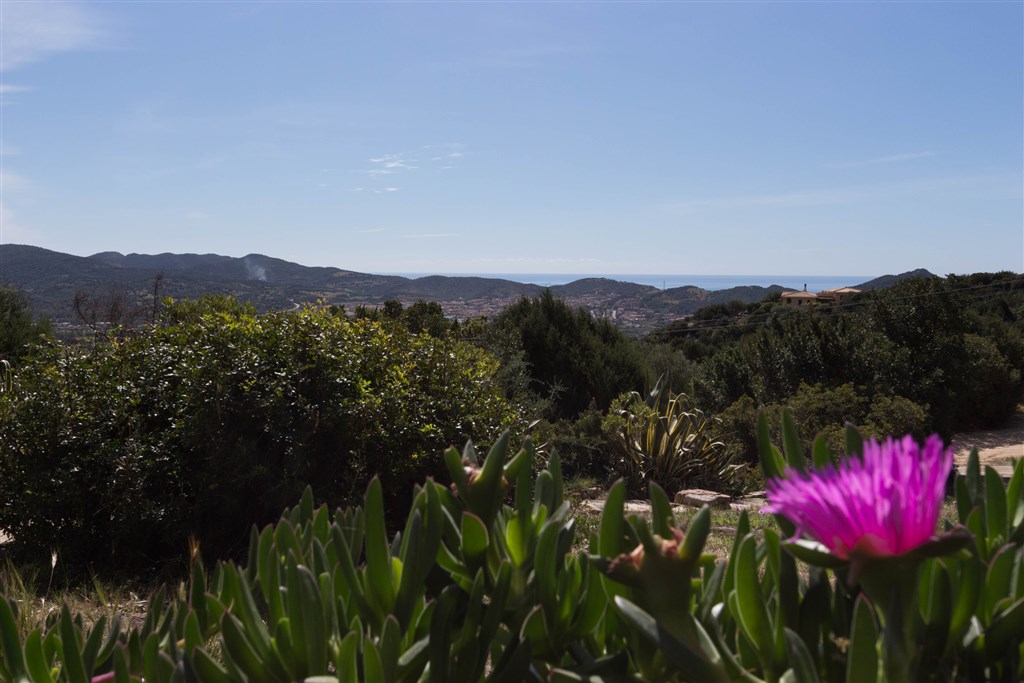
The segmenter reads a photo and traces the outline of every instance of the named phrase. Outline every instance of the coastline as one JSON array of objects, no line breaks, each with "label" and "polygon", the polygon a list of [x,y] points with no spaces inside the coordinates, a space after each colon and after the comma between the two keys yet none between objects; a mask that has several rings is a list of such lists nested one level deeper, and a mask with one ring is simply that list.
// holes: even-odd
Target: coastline
[{"label": "coastline", "polygon": [[689,286],[695,286],[709,291],[713,291],[743,286],[755,286],[766,287],[777,285],[788,289],[801,290],[806,284],[809,291],[819,291],[841,287],[852,286],[869,281],[878,276],[872,275],[781,275],[661,274],[606,274],[526,273],[435,273],[413,272],[387,272],[380,275],[394,275],[414,279],[432,276],[457,277],[475,277],[504,280],[547,287],[563,285],[583,279],[601,278],[667,289]]}]

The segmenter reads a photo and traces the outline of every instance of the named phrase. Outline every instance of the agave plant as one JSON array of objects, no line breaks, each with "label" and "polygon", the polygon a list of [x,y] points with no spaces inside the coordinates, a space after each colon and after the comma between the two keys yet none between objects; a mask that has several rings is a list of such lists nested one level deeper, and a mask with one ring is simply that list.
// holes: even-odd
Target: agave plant
[{"label": "agave plant", "polygon": [[731,488],[739,468],[734,462],[735,457],[716,436],[719,421],[696,408],[685,394],[671,392],[659,381],[646,398],[637,392],[631,392],[621,402],[616,414],[619,419],[610,436],[617,463],[632,493],[644,493],[653,480],[671,493],[687,485],[714,488]]}]

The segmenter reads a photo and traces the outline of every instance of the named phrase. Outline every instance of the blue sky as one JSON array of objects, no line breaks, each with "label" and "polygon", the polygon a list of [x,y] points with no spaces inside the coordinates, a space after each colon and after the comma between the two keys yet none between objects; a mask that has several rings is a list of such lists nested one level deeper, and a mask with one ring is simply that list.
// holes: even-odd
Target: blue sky
[{"label": "blue sky", "polygon": [[1024,268],[1024,4],[1017,2],[502,3],[4,2],[0,2],[1,240],[86,255],[100,251],[262,253],[308,264],[372,272],[883,274],[924,267],[940,274]]}]

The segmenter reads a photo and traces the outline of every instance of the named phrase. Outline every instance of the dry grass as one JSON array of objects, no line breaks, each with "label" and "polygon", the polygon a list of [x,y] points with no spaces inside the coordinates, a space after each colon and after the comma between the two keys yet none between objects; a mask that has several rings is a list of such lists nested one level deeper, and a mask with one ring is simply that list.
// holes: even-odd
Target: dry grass
[{"label": "dry grass", "polygon": [[[712,509],[712,520],[711,531],[703,552],[725,558],[731,551],[735,535],[735,530],[740,518],[741,513],[733,509]],[[570,496],[573,506],[573,512],[576,522],[576,544],[574,548],[578,551],[587,552],[589,548],[589,539],[598,533],[600,526],[600,515],[590,511]],[[764,528],[779,529],[772,515],[763,515],[755,511],[748,513],[751,530],[758,539],[762,538]],[[698,511],[698,508],[676,508],[675,515],[676,524],[685,530]]]},{"label": "dry grass", "polygon": [[13,600],[17,607],[17,618],[18,626],[22,639],[35,629],[52,625],[59,616],[62,605],[67,604],[71,614],[81,614],[85,625],[93,624],[106,615],[108,623],[116,614],[120,614],[123,626],[140,625],[145,617],[147,602],[151,589],[136,589],[126,586],[103,584],[95,579],[91,588],[56,589],[49,585],[49,577],[41,577],[33,571],[16,567],[9,560],[0,567],[0,596]]}]

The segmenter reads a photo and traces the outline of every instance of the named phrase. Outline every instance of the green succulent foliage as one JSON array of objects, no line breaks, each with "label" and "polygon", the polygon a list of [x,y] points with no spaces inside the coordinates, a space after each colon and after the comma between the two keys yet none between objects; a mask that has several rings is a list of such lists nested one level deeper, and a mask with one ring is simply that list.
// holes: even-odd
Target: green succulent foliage
[{"label": "green succulent foliage", "polygon": [[[990,466],[982,473],[976,450],[969,457],[965,475],[953,477],[960,527],[947,526],[946,532],[904,560],[895,557],[891,563],[879,562],[873,573],[857,577],[850,563],[831,555],[824,546],[812,540],[792,540],[781,543],[785,553],[811,565],[810,582],[803,588],[799,615],[823,615],[818,629],[796,628],[818,663],[821,680],[843,680],[842,671],[834,665],[845,659],[846,681],[887,679],[882,653],[892,647],[911,659],[910,667],[921,680],[1018,680],[1024,673],[1024,554],[1021,549],[1024,532],[1024,462],[1016,462],[1008,485]],[[782,430],[784,449],[771,444],[767,422],[762,415],[759,426],[760,459],[766,478],[783,476],[785,468],[832,467],[837,457],[819,436],[809,454],[803,450],[794,419],[783,411]],[[903,594],[893,602],[908,607],[887,625],[860,586],[878,582]],[[855,428],[846,427],[845,457],[859,457],[864,440]],[[838,637],[849,641],[845,656],[834,647]],[[770,529],[764,536],[769,548],[777,542]],[[820,579],[834,573],[834,587]],[[731,562],[742,561],[734,549]],[[780,517],[779,524],[785,530],[788,523]],[[769,561],[776,553],[768,550]],[[774,573],[765,571],[766,580]]]},{"label": "green succulent foliage", "polygon": [[[648,488],[651,518],[625,514],[626,484],[620,480],[608,492],[599,526],[586,553],[574,551],[576,525],[564,496],[559,456],[553,451],[542,469],[530,441],[514,453],[506,433],[481,457],[472,445],[443,454],[451,487],[429,480],[414,489],[405,523],[389,535],[382,481],[371,480],[357,508],[316,507],[311,488],[273,524],[251,531],[247,560],[206,566],[195,557],[187,587],[155,593],[143,624],[127,625],[116,619],[87,624],[67,610],[27,634],[19,627],[18,602],[0,598],[0,680],[21,683],[146,683],[443,682],[677,683],[687,681],[891,681],[884,657],[888,638],[913,643],[907,655],[928,665],[918,669],[921,681],[1021,680],[1024,589],[1021,544],[1015,540],[1022,524],[1024,465],[1017,463],[1009,483],[982,473],[975,459],[956,486],[959,508],[973,534],[965,548],[959,539],[922,556],[902,603],[913,607],[895,620],[851,580],[852,570],[815,543],[790,540],[792,529],[752,531],[749,514],[741,513],[728,558],[705,555],[712,514],[706,507],[680,528],[664,490],[653,482]],[[783,448],[774,447],[763,424],[761,460],[770,476],[786,467],[832,467],[833,453],[823,441],[805,453],[793,419],[782,420]],[[846,447],[855,454],[863,441],[851,429]]]},{"label": "green succulent foliage", "polygon": [[953,604],[953,627],[949,634],[947,648],[959,644],[963,651],[966,670],[973,676],[989,676],[995,679],[1015,680],[1024,675],[1024,538],[1024,460],[1015,461],[1008,483],[989,465],[982,471],[976,448],[969,456],[964,476],[957,473],[954,483],[958,519],[972,532],[974,540],[972,553],[955,561],[937,565],[934,571],[940,586],[950,583],[961,591]]}]

